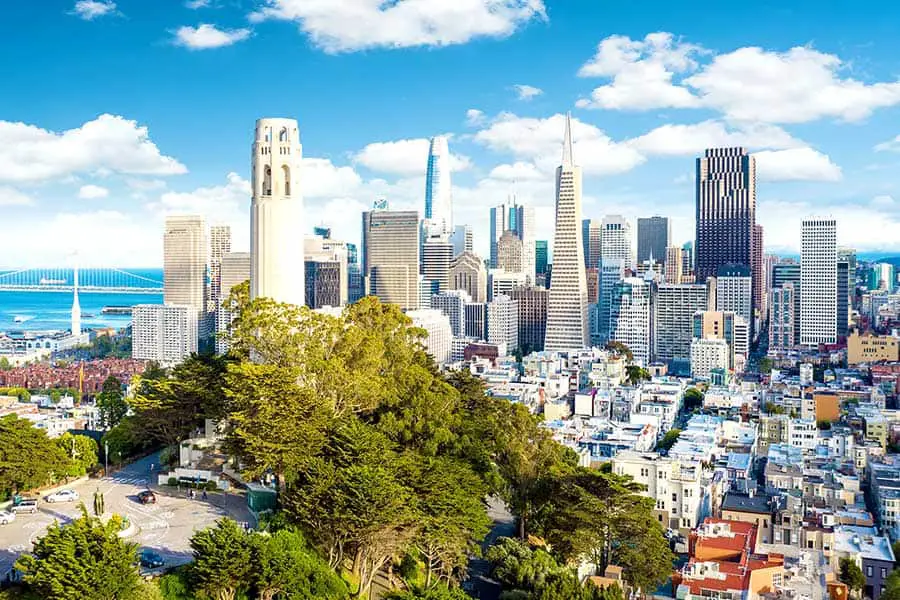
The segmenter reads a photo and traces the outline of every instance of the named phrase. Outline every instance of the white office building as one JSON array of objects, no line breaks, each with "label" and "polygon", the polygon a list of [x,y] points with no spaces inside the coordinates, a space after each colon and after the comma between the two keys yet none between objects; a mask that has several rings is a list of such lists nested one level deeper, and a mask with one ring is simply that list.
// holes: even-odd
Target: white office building
[{"label": "white office building", "polygon": [[645,366],[651,362],[652,306],[652,284],[641,278],[629,277],[618,283],[614,289],[612,297],[610,319],[610,340],[623,343],[632,351],[635,362]]},{"label": "white office building", "polygon": [[[603,218],[601,226],[600,249],[600,260],[609,262],[622,260],[624,269],[629,270],[635,269],[635,262],[633,250],[633,239],[630,222],[624,217],[620,215],[608,215]],[[662,260],[665,256],[658,256],[655,260]]]},{"label": "white office building", "polygon": [[690,351],[691,376],[695,378],[708,378],[714,369],[720,369],[727,370],[731,361],[729,344],[725,339],[710,337],[694,339],[691,343]]},{"label": "white office building", "polygon": [[725,265],[719,269],[716,279],[716,310],[722,312],[732,312],[741,317],[750,325],[753,321],[752,296],[752,278],[750,268],[743,265]]},{"label": "white office building", "polygon": [[198,313],[194,306],[166,304],[141,304],[133,307],[132,316],[132,357],[136,359],[156,361],[162,365],[171,366],[178,364],[193,353],[198,352]]},{"label": "white office building", "polygon": [[450,290],[432,296],[430,305],[432,309],[440,310],[444,314],[450,319],[451,327],[454,337],[464,337],[466,329],[465,312],[465,305],[473,302],[470,295],[463,290]]},{"label": "white office building", "polygon": [[492,344],[505,344],[510,352],[518,347],[518,301],[512,300],[508,295],[499,295],[487,304],[487,341]]},{"label": "white office building", "polygon": [[816,347],[820,344],[834,344],[837,340],[837,265],[836,220],[831,218],[811,218],[802,221],[800,319],[800,345],[808,347]]},{"label": "white office building", "polygon": [[494,299],[501,295],[506,295],[513,289],[527,284],[527,275],[523,272],[509,272],[502,269],[491,269],[489,276],[489,283],[490,299]]},{"label": "white office building", "polygon": [[450,361],[453,335],[450,319],[439,310],[427,309],[407,311],[407,316],[411,318],[414,326],[426,330],[427,334],[424,344],[427,351],[439,365]]},{"label": "white office building", "polygon": [[228,351],[229,345],[227,335],[234,316],[229,309],[228,300],[233,288],[250,279],[251,259],[250,252],[230,252],[221,256],[220,267],[220,285],[221,293],[217,308],[216,322],[217,332],[215,345],[217,353],[222,354]]}]

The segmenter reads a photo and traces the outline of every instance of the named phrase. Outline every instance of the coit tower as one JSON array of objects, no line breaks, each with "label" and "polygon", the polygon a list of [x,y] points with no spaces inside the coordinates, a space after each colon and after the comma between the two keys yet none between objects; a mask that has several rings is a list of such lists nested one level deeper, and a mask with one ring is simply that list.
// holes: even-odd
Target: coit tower
[{"label": "coit tower", "polygon": [[292,119],[266,118],[257,120],[252,154],[251,255],[250,298],[266,297],[279,302],[302,306],[304,302],[304,233],[303,206],[301,186],[302,149],[297,121]]}]

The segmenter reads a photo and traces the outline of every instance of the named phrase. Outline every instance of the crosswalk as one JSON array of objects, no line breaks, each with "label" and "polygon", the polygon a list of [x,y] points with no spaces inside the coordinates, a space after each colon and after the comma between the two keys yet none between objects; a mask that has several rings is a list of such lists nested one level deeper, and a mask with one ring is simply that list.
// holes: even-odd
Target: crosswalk
[{"label": "crosswalk", "polygon": [[103,479],[104,481],[117,484],[128,484],[140,487],[147,487],[150,481],[148,477],[137,474],[129,473],[117,473]]}]

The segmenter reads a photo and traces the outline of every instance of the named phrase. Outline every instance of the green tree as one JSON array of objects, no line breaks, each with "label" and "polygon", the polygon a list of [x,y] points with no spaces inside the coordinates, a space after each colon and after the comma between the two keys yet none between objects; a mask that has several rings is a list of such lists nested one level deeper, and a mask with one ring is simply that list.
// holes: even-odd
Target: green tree
[{"label": "green tree", "polygon": [[12,366],[10,362],[7,357],[3,356],[5,357],[0,357],[0,370],[4,371],[8,371],[12,369]]},{"label": "green tree", "polygon": [[71,465],[68,456],[54,440],[48,438],[44,430],[34,427],[29,420],[17,418],[14,414],[0,417],[0,497],[8,497],[10,493],[36,488],[62,477],[68,472]]},{"label": "green tree", "polygon": [[638,365],[629,365],[625,367],[626,375],[626,383],[634,386],[645,380],[650,380],[651,376],[648,370]]},{"label": "green tree", "polygon": [[98,446],[95,440],[85,435],[77,435],[67,432],[55,440],[60,449],[69,457],[69,466],[66,472],[66,476],[77,477],[85,475],[98,464]]},{"label": "green tree", "polygon": [[[894,569],[885,581],[885,589],[881,596],[881,600],[900,600],[900,569]],[[898,545],[896,541],[894,545]]]},{"label": "green tree", "polygon": [[439,584],[425,589],[418,589],[411,591],[399,591],[390,593],[383,597],[386,600],[471,600],[471,596],[457,588],[451,588],[443,584]]},{"label": "green tree", "polygon": [[39,597],[46,600],[69,600],[73,598],[83,598],[87,600],[141,600],[146,597],[146,591],[138,572],[136,546],[119,538],[121,520],[115,517],[105,524],[98,519],[90,517],[82,506],[82,516],[67,525],[51,524],[46,534],[35,542],[32,555],[23,555],[16,563],[16,568],[23,572],[25,585]]},{"label": "green tree", "polygon": [[686,390],[683,397],[685,410],[693,410],[702,407],[704,399],[704,394],[698,389],[693,387]]},{"label": "green tree", "polygon": [[895,569],[900,569],[900,540],[895,540],[892,545],[892,549],[895,557]]},{"label": "green tree", "polygon": [[681,430],[676,428],[668,431],[658,443],[656,447],[658,451],[662,450],[667,451],[673,447],[679,438]]},{"label": "green tree", "polygon": [[764,358],[760,359],[759,364],[759,372],[763,374],[770,374],[772,370],[773,366],[773,361],[765,356]]},{"label": "green tree", "polygon": [[102,390],[97,397],[96,403],[100,416],[101,426],[105,429],[110,429],[116,426],[127,415],[129,408],[122,391],[122,384],[115,376],[109,376],[103,383]]},{"label": "green tree", "polygon": [[235,522],[229,519],[221,519],[214,527],[196,532],[191,539],[190,544],[193,551],[194,562],[190,568],[190,575],[194,589],[203,593],[215,600],[234,600],[238,593],[248,590],[254,574],[254,566],[252,561],[253,549],[246,532]]},{"label": "green tree", "polygon": [[254,560],[255,586],[259,600],[272,600],[276,598],[287,600],[304,600],[308,599],[331,600],[341,600],[349,596],[349,591],[346,585],[329,565],[316,555],[299,532],[288,529],[282,529],[269,536],[253,533]]},{"label": "green tree", "polygon": [[847,585],[852,593],[858,593],[862,591],[866,584],[866,580],[861,568],[855,561],[850,558],[846,557],[839,560],[839,580]]},{"label": "green tree", "polygon": [[629,363],[633,361],[633,354],[629,347],[621,342],[615,341],[611,341],[606,344],[606,349],[612,352],[621,356],[624,356]]}]

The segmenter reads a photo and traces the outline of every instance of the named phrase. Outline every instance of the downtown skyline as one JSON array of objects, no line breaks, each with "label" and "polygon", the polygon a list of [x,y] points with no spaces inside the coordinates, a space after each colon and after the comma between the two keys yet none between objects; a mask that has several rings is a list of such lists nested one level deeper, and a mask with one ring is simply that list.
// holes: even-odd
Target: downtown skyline
[{"label": "downtown skyline", "polygon": [[[577,23],[590,11],[586,2],[499,2],[512,8],[486,29],[477,17],[460,24],[444,14],[439,44],[410,25],[403,39],[345,43],[352,28],[337,14],[327,24],[314,15],[295,14],[305,34],[273,12],[264,20],[246,18],[259,3],[244,2],[240,10],[223,1],[156,12],[134,1],[120,0],[114,10],[82,20],[71,2],[56,2],[40,16],[72,36],[75,52],[60,54],[43,29],[3,30],[13,55],[26,52],[36,61],[31,71],[11,65],[5,80],[34,94],[0,99],[0,213],[18,228],[10,233],[2,267],[59,264],[76,248],[84,265],[136,266],[159,266],[162,254],[158,232],[165,214],[202,214],[211,222],[232,225],[235,251],[249,248],[250,174],[246,159],[255,119],[264,115],[298,119],[304,151],[303,190],[307,232],[320,223],[332,227],[336,238],[359,243],[359,216],[378,196],[387,198],[392,208],[423,211],[429,136],[449,136],[453,184],[454,223],[472,226],[477,254],[488,256],[488,207],[505,202],[510,193],[536,210],[537,239],[552,240],[554,174],[565,111],[572,110],[575,151],[585,169],[583,218],[620,214],[631,220],[656,214],[672,217],[673,243],[693,240],[693,161],[706,147],[744,145],[757,155],[759,178],[757,221],[765,227],[767,252],[799,251],[801,219],[814,214],[831,214],[838,220],[840,242],[866,250],[900,251],[895,239],[897,182],[890,177],[900,159],[894,152],[900,91],[886,33],[871,15],[845,16],[840,34],[833,31],[840,15],[832,14],[801,26],[764,25],[768,7],[737,37],[686,23],[694,8],[664,12],[656,25],[672,35],[641,29],[640,18],[624,7],[593,8],[595,27]],[[225,83],[213,77],[225,68],[250,66],[279,45],[297,58],[294,63],[261,66]],[[243,39],[178,37],[187,24],[208,24],[230,31],[249,30]],[[49,72],[70,94],[54,97],[33,70]],[[279,72],[285,77],[284,92],[259,89]],[[548,55],[535,62],[526,54],[529,44],[545,45]],[[740,81],[746,97],[729,97],[723,85]],[[26,22],[34,8],[16,6],[12,15]],[[781,84],[759,79],[762,72],[784,74]],[[813,4],[800,2],[793,14],[803,15]],[[128,60],[141,60],[147,67],[130,71]],[[470,61],[502,74],[488,77]],[[290,81],[309,78],[328,86]]]}]

